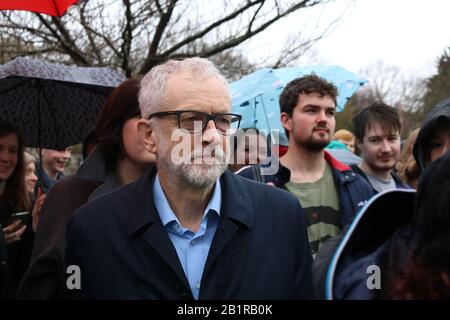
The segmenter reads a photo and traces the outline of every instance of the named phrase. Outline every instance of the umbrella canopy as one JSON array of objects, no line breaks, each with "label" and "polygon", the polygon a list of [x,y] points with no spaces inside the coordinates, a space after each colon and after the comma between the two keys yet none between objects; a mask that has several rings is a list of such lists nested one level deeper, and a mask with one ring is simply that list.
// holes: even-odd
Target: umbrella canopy
[{"label": "umbrella canopy", "polygon": [[338,88],[337,106],[337,111],[343,111],[346,103],[355,92],[359,88],[368,81],[341,67],[337,66],[317,65],[319,66],[295,67],[289,67],[276,69],[264,68],[248,75],[237,81],[231,83],[232,103],[234,112],[242,115],[241,128],[256,128],[264,130],[269,130],[277,129],[284,137],[284,131],[280,121],[280,109],[278,99],[284,87],[291,81],[302,76],[313,73],[330,81]]},{"label": "umbrella canopy", "polygon": [[72,5],[76,4],[79,0],[0,0],[0,10],[22,10],[29,11],[46,14],[52,16],[60,16],[64,15],[68,8]]},{"label": "umbrella canopy", "polygon": [[12,61],[0,66],[0,118],[14,124],[23,131],[28,146],[55,149],[61,149],[74,144],[80,143],[87,132],[95,123],[97,114],[108,96],[126,77],[116,71],[109,68],[87,68],[48,63],[35,59],[17,58]]}]

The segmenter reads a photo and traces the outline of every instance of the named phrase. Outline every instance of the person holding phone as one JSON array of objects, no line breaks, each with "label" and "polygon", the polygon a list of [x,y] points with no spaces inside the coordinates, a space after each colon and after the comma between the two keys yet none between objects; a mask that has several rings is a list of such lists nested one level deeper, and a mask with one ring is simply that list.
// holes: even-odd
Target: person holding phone
[{"label": "person holding phone", "polygon": [[21,132],[11,124],[0,120],[0,221],[2,233],[2,237],[1,241],[7,245],[2,247],[7,251],[1,254],[6,257],[6,266],[3,265],[1,286],[2,298],[13,299],[19,283],[26,270],[31,253],[32,245],[32,234],[28,233],[30,229],[22,220],[29,215],[24,213],[30,211],[31,207],[31,198],[28,193],[25,182],[25,174],[24,145]]},{"label": "person holding phone", "polygon": [[125,81],[113,91],[106,101],[98,116],[96,127],[92,129],[94,136],[88,134],[83,143],[86,147],[85,156],[93,142],[98,145],[83,162],[75,175],[66,176],[55,184],[45,198],[43,204],[38,202],[41,196],[37,196],[35,208],[43,208],[37,211],[33,209],[33,227],[37,224],[35,241],[29,268],[25,274],[18,290],[17,298],[35,300],[60,298],[66,285],[65,277],[66,271],[64,267],[65,237],[66,224],[76,209],[110,192],[139,178],[155,161],[155,156],[146,150],[138,135],[137,124],[141,118],[138,100],[138,95],[141,77],[135,77]]}]

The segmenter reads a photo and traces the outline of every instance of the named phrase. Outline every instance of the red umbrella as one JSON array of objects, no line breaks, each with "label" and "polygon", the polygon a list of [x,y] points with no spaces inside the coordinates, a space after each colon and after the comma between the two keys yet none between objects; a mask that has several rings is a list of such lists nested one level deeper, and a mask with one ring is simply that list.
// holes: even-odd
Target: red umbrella
[{"label": "red umbrella", "polygon": [[62,16],[67,10],[71,6],[78,2],[78,0],[0,0],[0,10],[23,10],[46,14],[53,16]]}]

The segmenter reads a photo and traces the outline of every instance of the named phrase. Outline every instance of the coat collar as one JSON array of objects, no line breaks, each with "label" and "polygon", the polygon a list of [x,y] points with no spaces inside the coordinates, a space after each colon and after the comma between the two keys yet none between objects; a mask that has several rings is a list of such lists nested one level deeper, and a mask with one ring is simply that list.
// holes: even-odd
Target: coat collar
[{"label": "coat collar", "polygon": [[100,147],[96,147],[93,151],[88,157],[88,158],[83,161],[77,171],[77,175],[80,179],[90,181],[98,181],[105,182],[107,174],[106,162],[104,154]]},{"label": "coat collar", "polygon": [[[130,186],[129,192],[127,198],[127,226],[129,235],[134,233],[146,225],[160,220],[159,215],[155,206],[152,191],[152,186],[156,175],[157,169],[153,168],[148,171],[138,180]],[[251,228],[253,221],[253,210],[250,197],[240,177],[237,176],[227,170],[220,179],[222,190],[222,197],[221,218],[233,220],[244,226]]]},{"label": "coat collar", "polygon": [[[134,184],[130,185],[125,206],[125,211],[129,237],[141,237],[149,246],[153,248],[168,265],[178,277],[183,284],[185,288],[189,289],[189,284],[180,262],[176,251],[162,223],[154,203],[152,188],[157,171],[155,167],[148,171],[138,180]],[[251,228],[253,221],[253,209],[251,205],[252,201],[244,184],[243,178],[236,176],[227,170],[220,178],[222,193],[222,204],[221,208],[220,221],[211,245],[202,278],[206,278],[211,271],[212,267],[235,233],[240,228]]]}]

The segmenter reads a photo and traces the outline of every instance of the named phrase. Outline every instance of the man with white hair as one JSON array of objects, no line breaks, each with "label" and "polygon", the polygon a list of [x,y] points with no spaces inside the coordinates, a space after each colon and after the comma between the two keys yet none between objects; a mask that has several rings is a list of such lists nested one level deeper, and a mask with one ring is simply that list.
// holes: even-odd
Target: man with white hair
[{"label": "man with white hair", "polygon": [[[142,80],[139,99],[142,116],[139,126],[142,139],[147,149],[156,155],[156,168],[149,171],[138,181],[88,204],[76,212],[67,229],[66,265],[78,266],[81,282],[77,288],[75,282],[67,292],[75,297],[102,299],[308,299],[314,297],[311,272],[312,259],[306,233],[306,222],[299,203],[290,193],[239,177],[226,170],[230,136],[238,129],[241,117],[231,113],[231,99],[227,82],[212,63],[205,59],[192,58],[179,61],[172,60],[152,69]],[[68,285],[75,275],[69,273]]]}]

